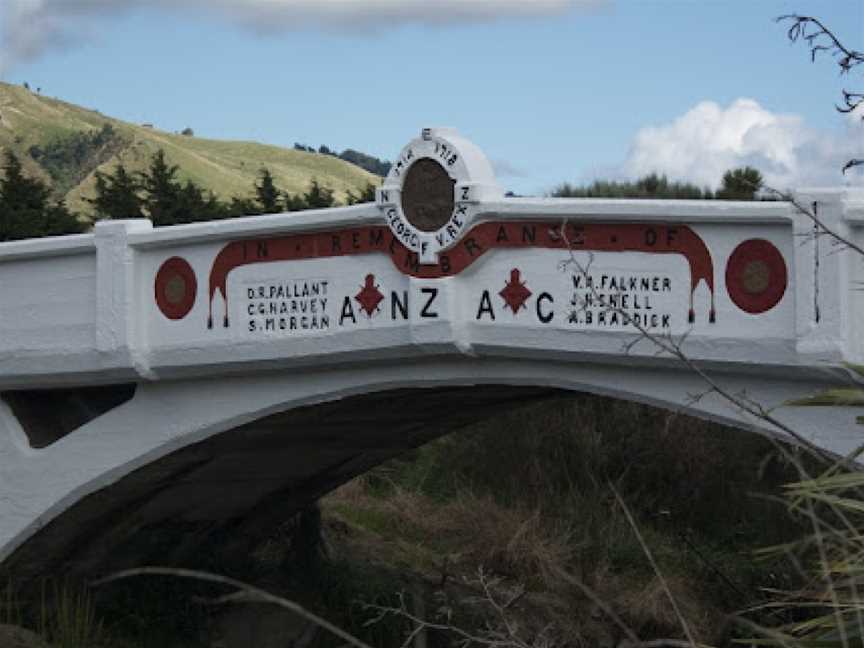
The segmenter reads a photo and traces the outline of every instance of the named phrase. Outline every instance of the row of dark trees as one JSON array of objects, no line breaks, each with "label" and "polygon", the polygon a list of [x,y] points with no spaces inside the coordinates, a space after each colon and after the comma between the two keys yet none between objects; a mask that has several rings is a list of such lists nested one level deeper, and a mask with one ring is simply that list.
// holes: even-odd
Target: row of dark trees
[{"label": "row of dark trees", "polygon": [[[312,179],[307,192],[291,194],[278,188],[270,171],[262,168],[255,184],[253,197],[234,197],[225,202],[190,180],[182,181],[178,178],[179,166],[167,163],[163,150],[159,150],[152,157],[146,171],[134,173],[120,163],[109,173],[97,171],[95,175],[95,197],[85,199],[92,205],[95,219],[150,218],[156,226],[172,225],[260,214],[332,207],[337,204],[333,190]],[[4,158],[3,175],[0,181],[0,241],[6,241],[83,232],[86,228],[85,222],[67,208],[63,201],[52,200],[50,187],[40,179],[25,175],[20,160],[11,152],[7,151]],[[348,191],[346,203],[352,204],[374,200],[374,186],[370,184],[358,194]]]},{"label": "row of dark trees", "polygon": [[130,173],[123,164],[118,164],[111,173],[96,171],[95,197],[87,199],[93,207],[95,218],[129,219],[149,217],[156,226],[170,225],[226,218],[240,213],[232,213],[231,205],[221,201],[211,192],[206,192],[193,181],[181,182],[178,178],[179,166],[167,164],[163,150],[159,151],[152,156],[148,169],[140,173]]},{"label": "row of dark trees", "polygon": [[376,175],[385,176],[388,174],[391,167],[391,163],[353,149],[345,149],[340,153],[326,145],[322,145],[317,148],[301,143],[294,143],[294,149],[300,151],[332,156],[352,163]]},{"label": "row of dark trees", "polygon": [[[152,155],[148,168],[142,172],[131,172],[119,163],[111,173],[96,172],[95,197],[86,199],[92,205],[96,219],[150,218],[156,226],[172,225],[258,214],[326,208],[337,205],[333,190],[313,179],[305,192],[292,194],[278,188],[270,171],[262,168],[255,183],[253,197],[236,197],[223,201],[190,180],[182,181],[178,178],[179,166],[167,163],[163,150]],[[25,176],[17,156],[6,151],[4,173],[0,183],[0,241],[83,232],[85,225],[62,201],[52,200],[50,188],[39,179]],[[729,170],[724,176],[721,188],[716,192],[687,183],[669,181],[665,176],[651,174],[633,182],[596,181],[587,186],[561,185],[552,192],[552,196],[636,198],[714,199],[753,200],[762,181],[761,173],[751,167]],[[345,202],[351,204],[374,201],[374,186],[370,183],[359,195],[349,191]]]},{"label": "row of dark trees", "polygon": [[754,200],[763,182],[761,172],[748,166],[729,170],[724,174],[721,186],[716,192],[707,187],[700,187],[691,183],[671,181],[664,175],[653,173],[634,181],[613,181],[597,180],[588,185],[578,186],[567,183],[558,186],[551,195],[557,197],[593,197],[616,198],[673,199],[705,199]]},{"label": "row of dark trees", "polygon": [[[167,164],[163,150],[159,150],[152,157],[148,168],[143,172],[131,174],[119,163],[111,173],[96,172],[95,197],[88,200],[93,206],[96,218],[138,218],[148,216],[156,226],[181,224],[250,215],[332,207],[336,205],[333,190],[313,179],[306,193],[291,194],[278,188],[270,171],[262,168],[254,188],[254,198],[234,197],[227,201],[221,201],[211,192],[207,192],[189,179],[182,183],[178,178],[179,166]],[[370,184],[358,196],[348,191],[347,204],[374,199],[374,186]]]}]

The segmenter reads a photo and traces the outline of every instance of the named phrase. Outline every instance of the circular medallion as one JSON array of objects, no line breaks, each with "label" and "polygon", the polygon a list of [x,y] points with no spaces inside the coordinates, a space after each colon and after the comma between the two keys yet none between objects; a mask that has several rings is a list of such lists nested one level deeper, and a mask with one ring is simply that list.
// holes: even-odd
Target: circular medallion
[{"label": "circular medallion", "polygon": [[420,264],[436,264],[441,253],[455,246],[480,212],[482,202],[500,200],[504,194],[495,180],[491,165],[481,150],[449,128],[428,128],[421,131],[421,136],[410,141],[393,163],[383,184],[376,192],[376,201],[384,220],[399,243],[416,254]]},{"label": "circular medallion", "polygon": [[197,281],[193,269],[185,259],[178,257],[172,257],[165,261],[158,270],[155,280],[155,298],[160,311],[168,318],[172,320],[179,320],[186,316],[191,310],[195,301],[197,290]]},{"label": "circular medallion", "polygon": [[452,217],[455,205],[454,194],[455,182],[441,164],[430,158],[420,158],[411,165],[403,180],[401,195],[402,210],[409,223],[423,232],[434,232],[444,226]]},{"label": "circular medallion", "polygon": [[785,260],[776,246],[766,240],[758,239],[750,239],[739,244],[732,253],[727,263],[725,280],[728,293],[733,302],[743,311],[754,314],[765,313],[779,303],[785,293],[788,282],[788,274]]}]

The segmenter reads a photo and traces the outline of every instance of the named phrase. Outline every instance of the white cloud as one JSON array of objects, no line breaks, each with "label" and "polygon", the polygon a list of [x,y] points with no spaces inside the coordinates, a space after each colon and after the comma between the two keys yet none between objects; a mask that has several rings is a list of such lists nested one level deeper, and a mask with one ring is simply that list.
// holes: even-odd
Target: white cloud
[{"label": "white cloud", "polygon": [[806,126],[800,115],[772,113],[752,99],[740,98],[725,108],[712,101],[703,101],[669,124],[643,128],[636,134],[623,169],[628,176],[636,177],[657,171],[675,179],[685,179],[703,186],[718,186],[725,171],[731,168],[749,165],[759,169],[770,186],[781,188],[851,183],[861,184],[863,175],[854,171],[841,176],[840,170],[847,159],[864,157],[864,129],[859,121],[838,119],[838,133],[821,132]]},{"label": "white cloud", "polygon": [[376,29],[414,23],[442,25],[546,15],[578,8],[593,8],[612,0],[0,0],[0,73],[19,63],[36,59],[52,49],[67,47],[83,40],[82,33],[87,37],[92,21],[108,19],[128,10],[145,7],[157,7],[166,11],[194,10],[217,16],[256,31],[275,32],[313,27],[324,28]]},{"label": "white cloud", "polygon": [[205,7],[217,7],[230,15],[246,20],[260,20],[275,21],[278,27],[294,27],[297,23],[350,24],[355,25],[359,22],[382,25],[409,22],[429,22],[454,23],[464,20],[487,20],[501,17],[535,15],[565,10],[578,4],[573,0],[302,0],[186,0],[187,4]]},{"label": "white cloud", "polygon": [[525,170],[502,158],[496,158],[491,160],[491,163],[496,177],[523,178],[529,177]]}]

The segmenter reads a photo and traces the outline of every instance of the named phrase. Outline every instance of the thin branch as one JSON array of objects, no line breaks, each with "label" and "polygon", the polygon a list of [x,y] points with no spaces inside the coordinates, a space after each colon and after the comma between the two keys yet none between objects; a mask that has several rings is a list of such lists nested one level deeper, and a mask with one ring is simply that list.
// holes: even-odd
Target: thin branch
[{"label": "thin branch", "polygon": [[295,602],[271,594],[264,590],[232,578],[201,571],[181,568],[147,567],[142,567],[120,571],[94,582],[93,586],[97,586],[138,576],[150,575],[171,576],[215,583],[237,588],[244,594],[243,600],[249,602],[270,603],[286,609],[311,622],[357,648],[373,648],[367,644],[326,620],[307,610]]},{"label": "thin branch", "polygon": [[653,554],[644,539],[628,507],[611,481],[608,484],[622,509],[644,553],[648,559],[670,602],[689,643],[688,648],[696,648],[697,645],[687,622],[678,606],[677,602],[654,558]]},{"label": "thin branch", "polygon": [[646,641],[639,641],[635,642],[621,641],[618,645],[619,648],[692,648],[692,644],[687,641],[665,638]]},{"label": "thin branch", "polygon": [[[842,168],[842,172],[844,175],[847,170],[854,167],[864,165],[864,159],[850,159]],[[864,119],[864,117],[861,118]]]},{"label": "thin branch", "polygon": [[816,513],[812,498],[808,497],[806,501],[807,505],[807,513],[812,523],[817,542],[816,546],[819,554],[820,574],[834,607],[833,613],[836,621],[836,627],[839,633],[842,647],[849,648],[849,641],[845,624],[842,620],[840,613],[836,608],[839,603],[836,586],[833,579],[827,554],[825,539],[821,532],[822,521]]},{"label": "thin branch", "polygon": [[[842,90],[844,106],[835,105],[836,111],[846,114],[851,113],[861,105],[864,100],[864,93]],[[861,116],[862,120],[864,120],[864,115]]]},{"label": "thin branch", "polygon": [[792,23],[787,32],[787,36],[790,41],[806,40],[811,50],[811,60],[815,61],[816,55],[823,51],[834,55],[842,73],[847,74],[854,66],[864,63],[864,53],[847,48],[830,29],[825,26],[818,18],[793,14],[789,14],[776,17],[775,22],[791,21]]},{"label": "thin branch", "polygon": [[[799,40],[805,40],[810,48],[811,62],[815,62],[817,55],[824,52],[832,56],[839,67],[841,75],[848,74],[853,67],[864,63],[864,53],[846,47],[833,32],[822,23],[818,18],[793,14],[776,17],[775,22],[791,22],[787,32],[788,39],[793,43]],[[858,92],[851,92],[843,89],[843,106],[835,105],[836,109],[842,113],[851,113],[864,104],[864,93]],[[864,164],[864,159],[852,159],[845,164],[842,170],[844,174],[849,169]]]},{"label": "thin branch", "polygon": [[[778,190],[763,183],[758,188],[762,189],[784,201],[790,202],[799,212],[805,215],[812,220],[815,225],[821,230],[821,234],[826,235],[833,239],[847,248],[853,250],[864,258],[864,248],[840,234],[835,230],[826,225],[820,218],[814,209],[809,208],[798,201],[792,194]],[[859,160],[858,163],[864,163],[864,160]]]},{"label": "thin branch", "polygon": [[[646,645],[638,639],[633,631],[608,604],[604,601],[591,589],[580,580],[561,569],[555,571],[563,580],[575,586],[601,610],[625,634],[632,646]],[[690,648],[689,643],[686,648]]]},{"label": "thin branch", "polygon": [[[548,625],[535,634],[530,642],[519,636],[516,622],[509,614],[515,602],[521,599],[525,591],[523,586],[516,588],[515,593],[505,596],[503,603],[493,591],[498,579],[490,579],[481,566],[478,570],[478,582],[484,595],[476,601],[489,605],[495,612],[504,629],[503,633],[491,625],[476,635],[450,623],[449,616],[446,622],[435,622],[420,618],[409,610],[402,592],[398,593],[399,606],[383,606],[376,604],[367,604],[363,607],[378,614],[366,624],[371,625],[379,622],[387,616],[392,616],[406,620],[416,626],[401,648],[408,648],[414,636],[423,630],[433,630],[452,633],[458,637],[457,644],[465,648],[472,644],[488,648],[553,648],[558,645],[548,633],[554,628]],[[607,615],[622,631],[627,638],[621,642],[622,648],[706,648],[700,644],[669,638],[660,638],[648,641],[641,641],[619,616],[595,593],[575,577],[563,570],[557,568],[556,573],[566,582],[577,587]]]},{"label": "thin branch", "polygon": [[531,648],[523,642],[515,643],[509,639],[499,639],[473,634],[451,624],[438,623],[419,618],[408,610],[405,604],[403,594],[398,592],[399,607],[383,606],[376,604],[365,604],[364,609],[376,611],[380,615],[366,624],[376,623],[389,615],[403,618],[415,624],[419,628],[453,633],[467,643],[475,643],[492,648],[498,646],[502,647]]},{"label": "thin branch", "polygon": [[[610,306],[592,284],[591,289],[596,300],[608,310],[617,312],[625,323],[634,327],[643,339],[647,339],[668,355],[678,360],[689,370],[702,379],[709,389],[706,393],[715,393],[725,400],[745,413],[768,423],[805,448],[816,457],[823,460],[831,460],[826,452],[774,416],[759,403],[750,399],[743,399],[723,387],[684,352],[682,346],[673,339],[671,335],[659,335],[650,330],[619,307]],[[567,221],[565,218],[557,234],[563,238],[570,256],[570,261],[585,277],[587,271],[575,256],[574,250],[566,234]],[[852,465],[847,458],[841,458],[845,465]]]},{"label": "thin branch", "polygon": [[[829,471],[839,465],[851,470],[860,469],[854,462],[862,448],[857,448],[846,457],[840,457],[835,461],[830,455],[774,416],[759,402],[749,397],[745,393],[739,394],[732,393],[720,385],[683,351],[682,342],[674,339],[671,334],[658,335],[621,308],[611,306],[591,283],[590,288],[596,303],[603,306],[606,310],[617,312],[621,317],[623,322],[636,328],[641,337],[636,340],[647,339],[664,352],[677,359],[702,380],[708,386],[708,390],[698,398],[714,393],[743,412],[768,423],[794,441],[817,459],[830,462],[832,466]],[[568,264],[574,264],[582,274],[587,277],[587,271],[576,257],[574,250],[567,236],[567,219],[563,219],[560,230],[555,232],[566,244],[570,260],[561,264],[565,269]],[[808,480],[812,479],[801,462],[779,444],[775,444],[781,452],[794,462],[800,474]],[[854,526],[844,513],[835,506],[828,505],[850,532],[855,532]],[[806,208],[793,201],[805,213],[810,215]],[[840,236],[826,229],[830,234],[842,240]]]}]

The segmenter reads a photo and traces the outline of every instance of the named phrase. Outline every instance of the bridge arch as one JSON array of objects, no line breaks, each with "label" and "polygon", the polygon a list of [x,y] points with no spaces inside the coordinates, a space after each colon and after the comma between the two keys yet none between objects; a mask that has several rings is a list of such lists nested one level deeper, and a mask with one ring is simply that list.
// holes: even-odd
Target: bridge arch
[{"label": "bridge arch", "polygon": [[[0,451],[6,498],[0,499],[4,521],[3,558],[7,567],[22,575],[69,570],[92,574],[123,565],[132,556],[166,557],[164,547],[148,545],[150,531],[168,522],[186,540],[182,548],[172,539],[177,561],[197,550],[197,544],[215,529],[229,529],[235,551],[242,552],[289,515],[336,487],[393,456],[484,417],[530,402],[559,397],[569,392],[585,392],[657,406],[776,436],[778,432],[711,394],[695,400],[690,397],[703,389],[695,376],[673,370],[622,365],[587,365],[520,358],[487,359],[443,357],[415,362],[385,362],[336,372],[330,369],[267,373],[223,379],[160,382],[140,385],[134,397],[48,447],[38,450],[30,448],[8,405],[3,407]],[[802,393],[799,381],[766,381],[734,373],[720,379],[730,391],[745,391],[770,407]],[[825,430],[826,416],[842,418],[844,409],[784,408],[780,416],[801,430]],[[857,441],[851,437],[845,444],[834,439],[828,449],[841,454]],[[825,445],[815,434],[810,440]]]}]

